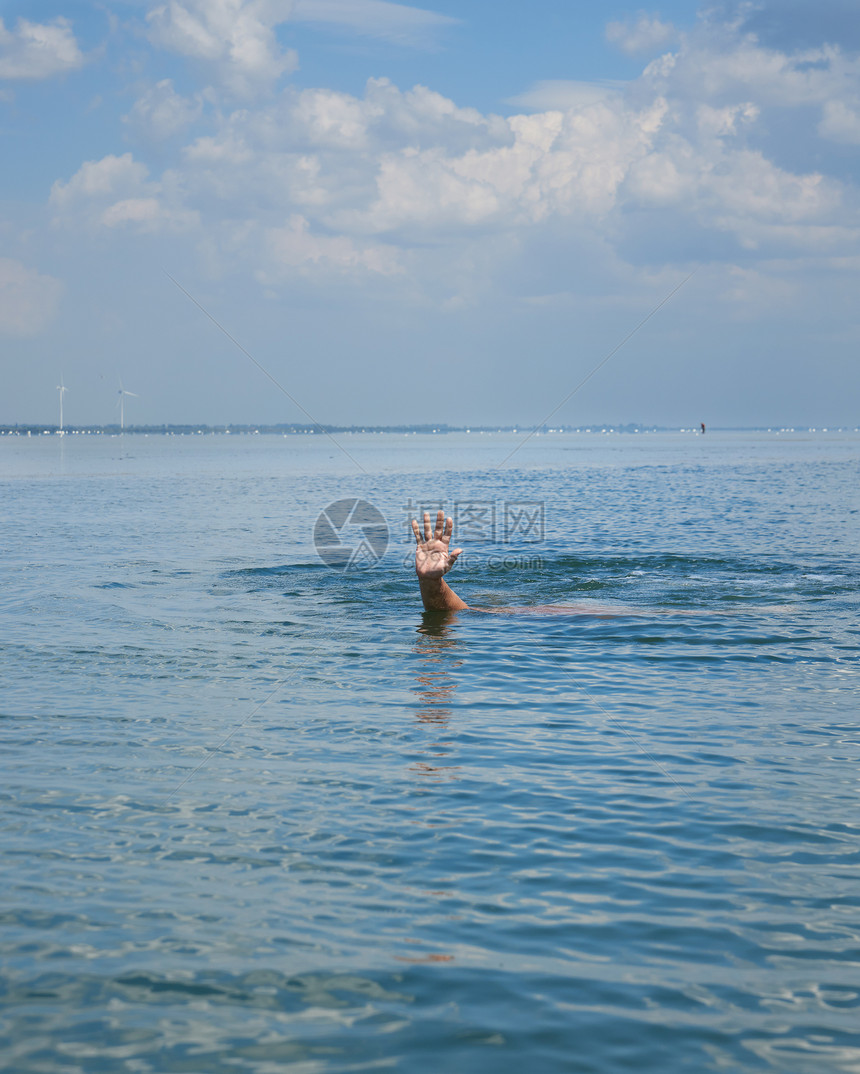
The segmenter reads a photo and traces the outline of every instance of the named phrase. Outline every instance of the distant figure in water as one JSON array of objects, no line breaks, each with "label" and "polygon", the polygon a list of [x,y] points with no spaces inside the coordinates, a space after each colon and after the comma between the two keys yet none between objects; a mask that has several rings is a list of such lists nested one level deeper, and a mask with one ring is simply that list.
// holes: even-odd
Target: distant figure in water
[{"label": "distant figure in water", "polygon": [[704,422],[700,422],[701,428],[701,433],[704,435],[706,431],[706,427]]}]

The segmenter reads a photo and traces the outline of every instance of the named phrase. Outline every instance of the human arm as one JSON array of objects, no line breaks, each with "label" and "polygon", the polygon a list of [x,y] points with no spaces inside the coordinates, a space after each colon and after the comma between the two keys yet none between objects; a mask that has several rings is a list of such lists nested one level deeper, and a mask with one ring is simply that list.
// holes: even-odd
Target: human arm
[{"label": "human arm", "polygon": [[450,517],[446,519],[444,513],[440,508],[437,515],[435,529],[431,529],[429,512],[423,512],[423,538],[417,521],[413,519],[411,523],[417,544],[415,562],[415,569],[425,610],[436,612],[452,611],[467,608],[467,604],[457,596],[444,580],[444,576],[453,566],[462,551],[459,547],[451,551],[449,547],[454,524]]}]

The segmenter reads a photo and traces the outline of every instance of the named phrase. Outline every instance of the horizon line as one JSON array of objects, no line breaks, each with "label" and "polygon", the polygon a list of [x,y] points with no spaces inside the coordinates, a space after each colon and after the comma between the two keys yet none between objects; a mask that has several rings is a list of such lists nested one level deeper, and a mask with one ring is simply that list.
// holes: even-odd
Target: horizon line
[{"label": "horizon line", "polygon": [[323,435],[327,433],[422,434],[523,432],[530,428],[535,434],[561,433],[642,432],[693,432],[701,435],[707,430],[714,432],[770,431],[785,432],[860,432],[860,426],[835,423],[808,425],[802,423],[729,425],[700,423],[674,424],[632,421],[628,422],[584,422],[576,425],[568,424],[534,426],[516,423],[470,424],[452,424],[444,422],[407,422],[386,424],[362,423],[345,424],[327,423],[267,422],[197,423],[193,422],[122,425],[115,423],[56,424],[49,422],[0,423],[0,435],[76,435],[125,433],[137,435],[198,434],[224,435],[237,434]]}]

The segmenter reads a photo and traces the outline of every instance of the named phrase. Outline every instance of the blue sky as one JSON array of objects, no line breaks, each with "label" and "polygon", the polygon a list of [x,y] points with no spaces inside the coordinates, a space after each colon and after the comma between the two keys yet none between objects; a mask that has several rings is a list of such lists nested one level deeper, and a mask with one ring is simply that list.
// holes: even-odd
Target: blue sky
[{"label": "blue sky", "polygon": [[[120,379],[131,392],[126,419],[137,422],[326,421],[341,423],[536,423],[683,281],[683,286],[554,417],[557,422],[855,425],[859,421],[860,29],[855,0],[763,0],[757,3],[666,3],[657,8],[539,0],[528,6],[473,0],[415,7],[378,0],[148,0],[107,3],[0,3],[0,423],[56,421],[61,376],[68,423],[111,422]],[[176,279],[302,406],[282,394],[168,277]]]}]

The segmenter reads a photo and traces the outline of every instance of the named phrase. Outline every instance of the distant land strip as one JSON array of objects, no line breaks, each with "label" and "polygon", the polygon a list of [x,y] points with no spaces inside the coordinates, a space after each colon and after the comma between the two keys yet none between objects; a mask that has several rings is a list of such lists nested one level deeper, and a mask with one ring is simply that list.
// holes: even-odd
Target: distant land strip
[{"label": "distant land strip", "polygon": [[[352,425],[279,423],[233,424],[222,425],[192,424],[127,425],[121,428],[119,424],[97,425],[64,425],[63,429],[54,424],[0,424],[0,435],[26,436],[59,435],[172,435],[176,436],[199,435],[281,435],[372,434],[423,435],[503,433],[515,434],[530,431],[543,434],[560,433],[695,433],[701,435],[700,425],[672,426],[637,423],[616,424],[598,423],[575,425],[546,425],[536,429],[528,425],[453,425],[445,424]],[[715,426],[707,426],[708,432],[814,432],[831,433],[860,432],[860,426]]]}]

